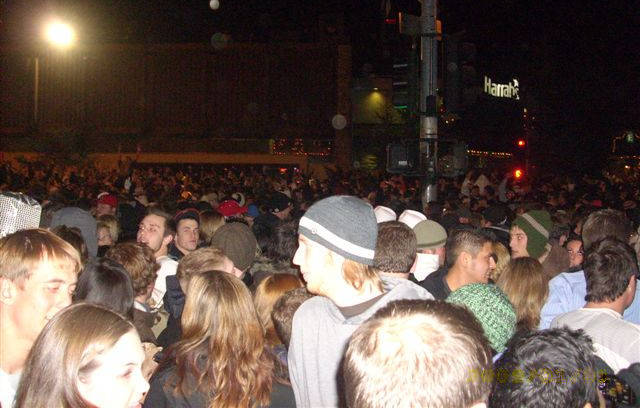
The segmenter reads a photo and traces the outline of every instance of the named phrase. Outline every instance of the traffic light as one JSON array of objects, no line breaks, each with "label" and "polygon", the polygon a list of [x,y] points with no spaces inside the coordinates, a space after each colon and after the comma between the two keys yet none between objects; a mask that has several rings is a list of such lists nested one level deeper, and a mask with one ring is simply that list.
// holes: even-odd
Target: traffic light
[{"label": "traffic light", "polygon": [[411,79],[410,65],[408,60],[398,60],[393,63],[392,83],[393,89],[392,102],[394,107],[398,109],[404,109],[408,108],[409,102],[409,86]]},{"label": "traffic light", "polygon": [[418,80],[419,74],[416,54],[412,47],[406,50],[406,56],[399,56],[394,59],[392,75],[392,84],[393,88],[392,103],[396,109],[408,110],[410,112],[416,112],[418,96]]},{"label": "traffic light", "polygon": [[525,148],[526,146],[526,141],[523,139],[518,139],[517,143],[517,147],[521,149]]}]

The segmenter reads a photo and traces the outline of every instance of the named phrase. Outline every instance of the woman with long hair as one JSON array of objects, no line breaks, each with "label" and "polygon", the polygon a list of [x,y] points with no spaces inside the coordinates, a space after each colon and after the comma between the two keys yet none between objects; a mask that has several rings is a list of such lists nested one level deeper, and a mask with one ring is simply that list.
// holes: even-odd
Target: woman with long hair
[{"label": "woman with long hair", "polygon": [[144,355],[139,337],[133,325],[122,316],[102,306],[85,303],[77,303],[63,310],[51,319],[37,338],[28,356],[16,397],[15,408],[123,408],[140,407],[142,398],[150,386],[140,373]]},{"label": "woman with long hair", "polygon": [[276,333],[271,317],[271,313],[274,305],[283,294],[289,291],[303,286],[303,282],[296,276],[289,274],[272,274],[263,279],[256,288],[253,297],[253,301],[259,318],[265,330],[266,341],[271,348],[282,344]]},{"label": "woman with long hair", "polygon": [[263,329],[253,305],[250,293],[244,284],[233,275],[220,271],[206,271],[192,276],[188,284],[185,304],[181,320],[183,334],[181,340],[167,351],[167,358],[152,378],[150,391],[144,406],[149,408],[182,406],[197,407],[252,407],[268,405],[271,391],[272,363],[267,354]]},{"label": "woman with long hair", "polygon": [[516,310],[517,316],[517,330],[533,331],[537,330],[540,322],[540,312],[546,301],[549,292],[548,285],[548,276],[546,275],[540,262],[534,258],[528,257],[521,257],[519,258],[511,259],[506,269],[501,273],[496,282],[497,286],[501,288],[508,297]]}]

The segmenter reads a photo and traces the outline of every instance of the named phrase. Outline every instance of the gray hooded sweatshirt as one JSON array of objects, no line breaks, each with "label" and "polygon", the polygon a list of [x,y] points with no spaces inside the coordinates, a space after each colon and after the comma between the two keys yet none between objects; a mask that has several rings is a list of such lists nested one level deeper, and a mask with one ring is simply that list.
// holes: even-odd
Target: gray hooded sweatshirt
[{"label": "gray hooded sweatshirt", "polygon": [[434,299],[428,291],[408,280],[395,278],[381,277],[385,294],[365,312],[346,319],[336,305],[328,298],[317,296],[303,303],[296,312],[293,319],[292,334],[288,354],[289,375],[294,392],[297,407],[337,407],[342,402],[338,382],[342,375],[339,371],[339,367],[352,333],[366,320],[390,302],[402,299]]},{"label": "gray hooded sweatshirt", "polygon": [[95,257],[97,254],[97,236],[96,232],[97,228],[97,223],[94,217],[88,212],[77,207],[65,207],[55,212],[53,215],[50,227],[53,228],[60,225],[65,225],[68,227],[77,227],[80,231],[87,247],[88,253],[90,257]]}]

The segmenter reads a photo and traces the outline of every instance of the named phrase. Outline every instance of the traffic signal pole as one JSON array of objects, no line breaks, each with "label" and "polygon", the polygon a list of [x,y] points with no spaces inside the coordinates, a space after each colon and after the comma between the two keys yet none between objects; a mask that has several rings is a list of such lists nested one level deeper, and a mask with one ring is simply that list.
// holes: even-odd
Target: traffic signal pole
[{"label": "traffic signal pole", "polygon": [[420,131],[419,135],[420,161],[422,180],[422,199],[423,209],[429,202],[437,201],[437,178],[438,142],[437,93],[437,57],[436,0],[422,0],[422,7],[420,21],[421,53],[420,102],[419,106],[420,114]]}]

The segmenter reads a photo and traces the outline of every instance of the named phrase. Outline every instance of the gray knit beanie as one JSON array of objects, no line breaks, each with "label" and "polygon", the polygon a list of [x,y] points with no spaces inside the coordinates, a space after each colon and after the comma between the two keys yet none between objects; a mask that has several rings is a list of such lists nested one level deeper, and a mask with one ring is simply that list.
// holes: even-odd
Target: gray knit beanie
[{"label": "gray knit beanie", "polygon": [[310,207],[301,219],[299,225],[299,234],[335,252],[348,259],[367,265],[373,265],[378,229],[376,218],[372,206],[359,198],[351,196],[331,196],[317,202]]}]

